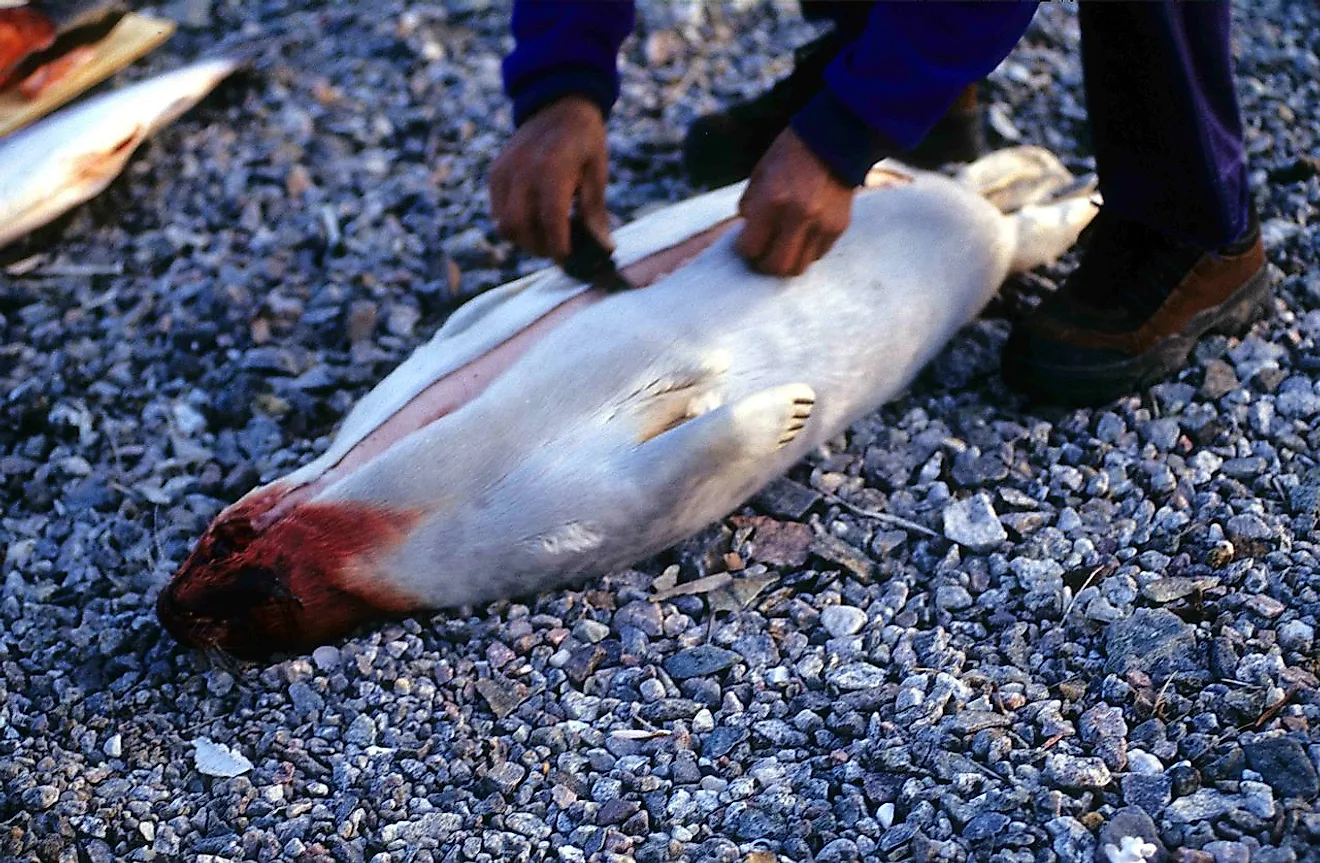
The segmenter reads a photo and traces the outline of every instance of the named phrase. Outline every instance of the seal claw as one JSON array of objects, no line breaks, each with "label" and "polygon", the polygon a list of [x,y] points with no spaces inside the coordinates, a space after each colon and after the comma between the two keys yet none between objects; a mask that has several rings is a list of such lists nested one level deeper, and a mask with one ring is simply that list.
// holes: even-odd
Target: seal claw
[{"label": "seal claw", "polygon": [[813,390],[805,384],[790,384],[773,392],[781,397],[788,396],[784,403],[785,413],[781,422],[776,449],[782,449],[794,441],[809,422],[815,403],[815,395]]}]

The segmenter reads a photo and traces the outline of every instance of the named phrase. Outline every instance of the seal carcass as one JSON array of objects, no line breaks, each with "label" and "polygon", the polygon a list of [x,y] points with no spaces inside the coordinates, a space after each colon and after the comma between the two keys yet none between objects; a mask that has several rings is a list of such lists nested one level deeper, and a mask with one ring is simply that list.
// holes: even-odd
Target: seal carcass
[{"label": "seal carcass", "polygon": [[753,273],[733,248],[741,183],[659,210],[617,231],[617,259],[637,290],[605,294],[550,268],[473,299],[351,411],[328,450],[305,467],[253,491],[220,514],[157,601],[161,621],[181,641],[247,655],[308,648],[374,618],[477,603],[554,588],[652,555],[726,514],[813,449],[897,394],[988,301],[1008,274],[1045,263],[1068,249],[1095,210],[1088,192],[1049,153],[1030,147],[994,153],[952,178],[884,164],[873,173],[884,187],[858,192],[851,225],[830,251],[799,278],[775,278]]},{"label": "seal carcass", "polygon": [[140,144],[186,112],[240,66],[239,59],[223,57],[205,60],[102,94],[69,107],[0,140],[0,247],[7,245],[101,193],[118,176]]}]

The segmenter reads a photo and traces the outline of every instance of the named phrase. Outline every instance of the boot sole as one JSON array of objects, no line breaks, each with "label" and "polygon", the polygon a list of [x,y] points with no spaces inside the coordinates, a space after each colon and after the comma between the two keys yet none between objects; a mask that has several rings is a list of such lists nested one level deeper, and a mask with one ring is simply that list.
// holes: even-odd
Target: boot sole
[{"label": "boot sole", "polygon": [[1005,363],[1004,376],[1009,385],[1033,399],[1067,407],[1097,406],[1143,390],[1166,379],[1184,367],[1195,344],[1207,334],[1240,335],[1256,322],[1268,316],[1274,301],[1273,279],[1268,263],[1222,303],[1198,312],[1181,331],[1163,338],[1142,354],[1125,360],[1084,369],[1014,369],[1011,363]]}]

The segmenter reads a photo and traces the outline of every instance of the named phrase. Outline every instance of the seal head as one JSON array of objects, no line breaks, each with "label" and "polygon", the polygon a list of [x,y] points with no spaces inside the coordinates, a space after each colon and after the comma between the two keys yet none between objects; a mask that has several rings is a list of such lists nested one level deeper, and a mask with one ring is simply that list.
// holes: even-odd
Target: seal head
[{"label": "seal head", "polygon": [[262,658],[277,652],[295,652],[343,636],[365,621],[399,615],[413,609],[416,604],[401,596],[382,593],[383,580],[374,576],[372,559],[396,545],[416,519],[410,514],[358,503],[303,503],[290,509],[271,525],[261,530],[261,515],[278,495],[270,488],[230,506],[208,529],[176,576],[161,590],[156,612],[166,629],[179,641],[193,647],[220,650],[242,658]]}]

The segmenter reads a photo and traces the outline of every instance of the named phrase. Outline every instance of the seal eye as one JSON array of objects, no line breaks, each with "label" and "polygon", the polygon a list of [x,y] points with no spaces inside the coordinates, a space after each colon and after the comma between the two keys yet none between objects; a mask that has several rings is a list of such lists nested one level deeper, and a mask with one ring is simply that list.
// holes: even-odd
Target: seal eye
[{"label": "seal eye", "polygon": [[227,557],[234,553],[235,549],[233,545],[225,535],[221,534],[217,534],[210,544],[209,551],[212,560]]},{"label": "seal eye", "polygon": [[194,614],[203,614],[214,619],[231,619],[245,616],[273,601],[288,602],[298,602],[274,570],[258,566],[241,566],[222,575],[197,597],[197,601],[188,603],[192,608],[183,609]]},{"label": "seal eye", "polygon": [[206,551],[209,560],[216,561],[229,557],[246,549],[256,537],[250,523],[245,519],[235,519],[215,525],[211,532],[210,541]]}]

